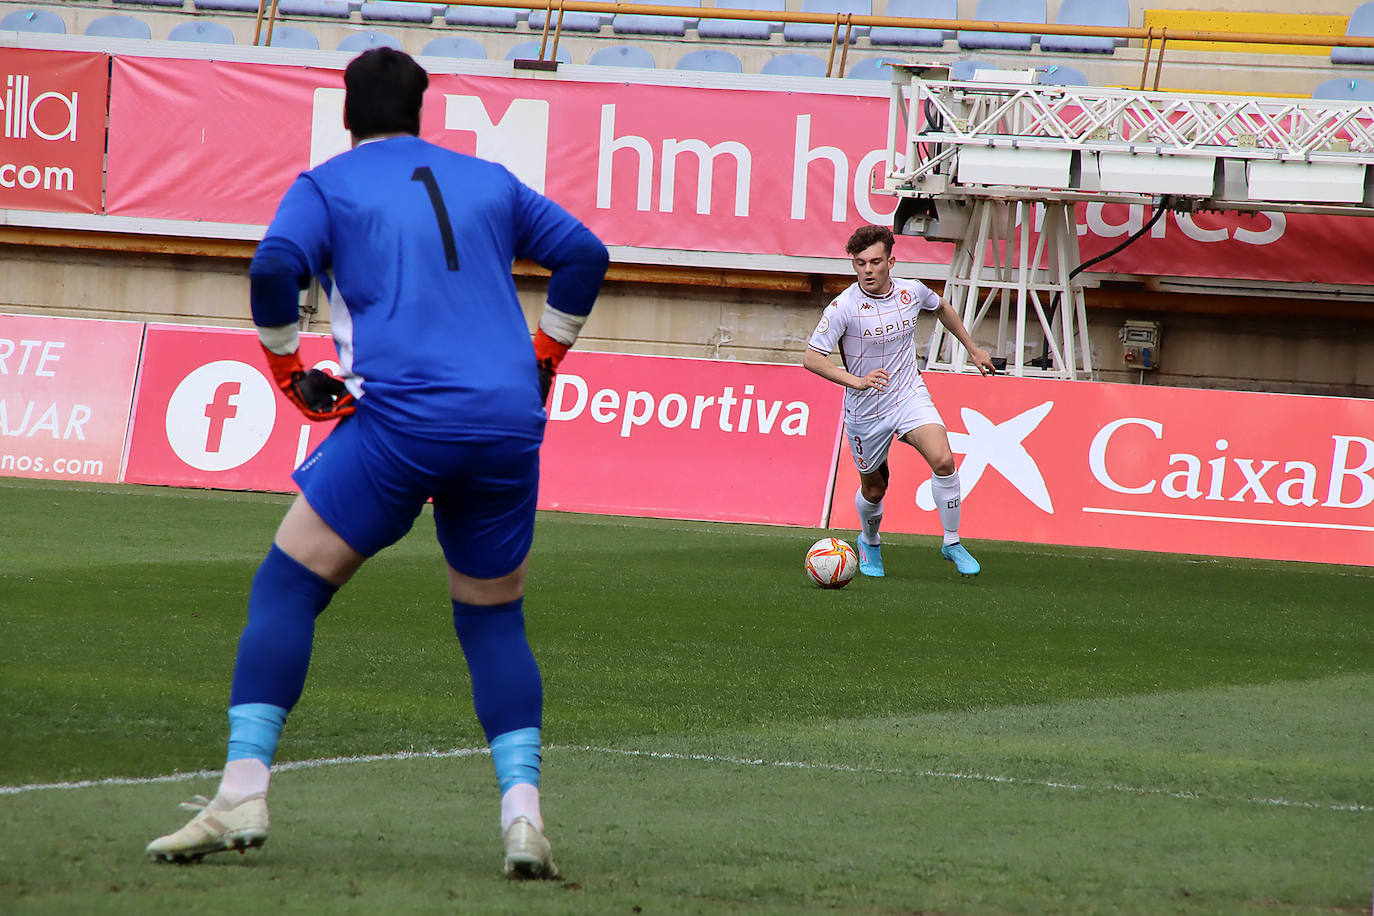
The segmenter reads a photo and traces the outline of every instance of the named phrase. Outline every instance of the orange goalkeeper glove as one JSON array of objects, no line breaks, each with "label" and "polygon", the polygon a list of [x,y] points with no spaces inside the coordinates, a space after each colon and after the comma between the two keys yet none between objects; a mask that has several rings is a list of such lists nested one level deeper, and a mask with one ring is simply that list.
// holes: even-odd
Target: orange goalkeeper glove
[{"label": "orange goalkeeper glove", "polygon": [[558,342],[539,328],[534,335],[533,343],[543,402],[546,406],[558,365],[569,350],[569,345]]},{"label": "orange goalkeeper glove", "polygon": [[342,381],[318,369],[304,370],[298,350],[286,355],[279,355],[263,347],[269,367],[279,388],[306,417],[313,421],[337,420],[352,415],[356,409],[354,399]]}]

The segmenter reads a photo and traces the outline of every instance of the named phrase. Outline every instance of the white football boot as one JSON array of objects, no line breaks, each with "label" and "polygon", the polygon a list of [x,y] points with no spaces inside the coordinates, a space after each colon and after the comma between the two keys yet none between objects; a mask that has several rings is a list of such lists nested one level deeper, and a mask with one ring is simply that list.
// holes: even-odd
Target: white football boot
[{"label": "white football boot", "polygon": [[507,877],[514,879],[555,879],[559,877],[559,871],[553,860],[549,842],[527,817],[522,816],[514,819],[504,832],[505,860],[504,870]]},{"label": "white football boot", "polygon": [[194,862],[211,853],[236,849],[242,853],[251,847],[261,847],[264,843],[270,826],[265,794],[259,793],[247,797],[231,806],[217,796],[212,801],[197,794],[194,801],[180,803],[183,809],[199,812],[183,828],[171,834],[157,838],[146,847],[147,854],[156,862]]}]

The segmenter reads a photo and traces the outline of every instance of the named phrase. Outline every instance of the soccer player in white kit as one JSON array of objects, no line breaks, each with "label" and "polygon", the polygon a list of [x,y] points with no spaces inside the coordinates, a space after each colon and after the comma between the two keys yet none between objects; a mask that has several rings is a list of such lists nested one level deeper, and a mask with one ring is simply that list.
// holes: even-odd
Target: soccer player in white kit
[{"label": "soccer player in white kit", "polygon": [[[846,437],[861,479],[854,501],[860,522],[858,548],[862,574],[883,577],[879,529],[883,515],[882,502],[889,484],[888,450],[894,436],[916,448],[931,467],[933,494],[944,532],[941,554],[965,576],[977,575],[981,567],[959,541],[961,488],[945,426],[929,395],[918,366],[914,335],[918,315],[929,310],[962,344],[982,376],[996,373],[988,353],[976,345],[951,304],[918,281],[892,277],[894,236],[889,228],[869,224],[858,229],[845,244],[858,280],[827,305],[803,355],[803,367],[846,388],[844,404]],[[836,366],[828,357],[838,347],[843,365]]]}]

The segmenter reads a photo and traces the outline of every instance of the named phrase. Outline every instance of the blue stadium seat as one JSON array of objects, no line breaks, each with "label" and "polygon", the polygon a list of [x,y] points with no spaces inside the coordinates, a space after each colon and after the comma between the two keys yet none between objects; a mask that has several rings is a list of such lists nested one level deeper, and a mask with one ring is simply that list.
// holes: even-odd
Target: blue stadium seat
[{"label": "blue stadium seat", "polygon": [[774,56],[764,63],[760,72],[767,75],[785,76],[826,77],[826,61],[814,55],[805,53],[788,53]]},{"label": "blue stadium seat", "polygon": [[[975,19],[990,22],[1021,23],[1046,23],[1046,0],[978,0]],[[962,49],[988,49],[1029,51],[1036,36],[1031,34],[976,31],[959,31],[958,42]]]},{"label": "blue stadium seat", "polygon": [[[892,27],[873,27],[868,38],[871,44],[934,47],[941,47],[946,39],[955,37],[953,31]],[[958,19],[957,0],[889,0],[884,16],[932,19]]]},{"label": "blue stadium seat", "polygon": [[[801,12],[820,13],[831,15],[849,13],[857,15],[872,15],[872,4],[871,0],[802,0]],[[783,36],[785,41],[830,42],[834,34],[834,23],[821,24],[811,23],[785,23],[783,30]],[[850,29],[850,38],[862,37],[868,33],[869,26],[855,26]],[[839,34],[842,41],[845,31],[845,27],[842,21]]]},{"label": "blue stadium seat", "polygon": [[199,22],[184,22],[174,27],[168,35],[168,40],[185,42],[235,45],[234,34],[225,26],[215,22],[201,21]]},{"label": "blue stadium seat", "polygon": [[588,60],[588,64],[596,66],[608,66],[650,69],[656,68],[656,63],[652,54],[644,48],[627,44],[618,44],[613,46],[604,47],[594,52]]},{"label": "blue stadium seat", "polygon": [[[782,29],[782,21],[762,21],[727,19],[701,18],[697,25],[698,37],[704,39],[750,39],[766,41],[775,33]],[[786,0],[715,0],[714,8],[777,12],[786,10]]]},{"label": "blue stadium seat", "polygon": [[350,17],[351,8],[347,0],[279,0],[277,12],[281,15],[332,18],[341,18],[346,19]]},{"label": "blue stadium seat", "polygon": [[[279,24],[273,26],[270,47],[309,50],[319,50],[319,41],[314,34],[304,28]],[[264,27],[261,34],[261,40],[266,40],[266,28]]]},{"label": "blue stadium seat", "polygon": [[[536,60],[540,58],[540,52],[541,40],[532,40],[518,44],[510,49],[505,56],[505,60]],[[571,63],[571,56],[566,47],[560,44],[555,59],[562,63]],[[550,40],[545,50],[546,55],[548,52],[548,48],[552,46],[552,41]]]},{"label": "blue stadium seat", "polygon": [[971,59],[956,60],[951,64],[950,79],[956,81],[970,81],[977,70],[986,69],[997,69],[996,65],[986,61]]},{"label": "blue stadium seat", "polygon": [[472,38],[460,36],[446,36],[430,40],[421,51],[421,56],[437,56],[454,58],[483,60],[487,57],[485,49],[481,43]]},{"label": "blue stadium seat", "polygon": [[458,26],[473,26],[510,29],[515,29],[519,22],[526,20],[529,15],[529,10],[510,8],[477,6],[449,6],[444,16],[446,24]]},{"label": "blue stadium seat", "polygon": [[[635,14],[617,14],[612,20],[612,30],[618,34],[641,34],[675,36],[683,36],[688,26],[696,26],[696,20],[677,17],[658,16]],[[700,0],[673,0],[672,6],[700,6]]]},{"label": "blue stadium seat", "polygon": [[[562,31],[599,32],[604,25],[611,20],[611,16],[598,13],[562,11]],[[532,8],[529,15],[529,28],[533,31],[542,31],[548,10]],[[556,8],[549,17],[550,21],[549,29],[551,33],[559,25],[559,12]]]},{"label": "blue stadium seat", "polygon": [[1088,82],[1085,75],[1077,69],[1068,65],[1053,64],[1045,66],[1037,67],[1037,82],[1041,84],[1053,85],[1086,86]]},{"label": "blue stadium seat", "polygon": [[141,20],[125,15],[113,14],[98,18],[90,22],[83,33],[92,36],[117,38],[146,39],[151,39],[151,31],[148,25]]},{"label": "blue stadium seat", "polygon": [[424,3],[406,2],[399,0],[364,0],[359,10],[360,16],[364,21],[391,21],[430,24],[437,13],[436,6]]},{"label": "blue stadium seat", "polygon": [[14,10],[0,19],[0,30],[57,34],[66,34],[65,23],[60,16],[48,10],[37,9],[35,10]]},{"label": "blue stadium seat", "polygon": [[733,54],[725,51],[706,49],[699,49],[687,53],[676,64],[675,69],[682,70],[707,71],[734,73],[743,73],[743,65],[739,58]]},{"label": "blue stadium seat", "polygon": [[337,51],[360,52],[379,47],[388,47],[398,50],[402,50],[402,46],[399,40],[390,35],[374,31],[359,31],[346,36],[336,47]]},{"label": "blue stadium seat", "polygon": [[224,11],[247,12],[255,13],[259,8],[258,0],[194,0],[194,5],[197,10]]},{"label": "blue stadium seat", "polygon": [[1313,91],[1311,97],[1315,99],[1350,101],[1374,101],[1374,82],[1362,79],[1339,78],[1328,80],[1318,85]]},{"label": "blue stadium seat", "polygon": [[[1061,0],[1055,23],[1063,25],[1082,25],[1125,28],[1129,26],[1130,14],[1128,0]],[[1054,52],[1101,53],[1110,54],[1127,43],[1126,39],[1095,36],[1042,35],[1040,39],[1040,50]]]},{"label": "blue stadium seat", "polygon": [[[1374,2],[1365,2],[1356,7],[1350,16],[1345,34],[1350,37],[1374,37]],[[1374,48],[1351,48],[1333,47],[1330,56],[1331,64],[1374,64]]]},{"label": "blue stadium seat", "polygon": [[891,57],[880,57],[861,60],[846,69],[845,78],[850,79],[865,79],[891,81],[891,64],[900,63],[899,59]]}]

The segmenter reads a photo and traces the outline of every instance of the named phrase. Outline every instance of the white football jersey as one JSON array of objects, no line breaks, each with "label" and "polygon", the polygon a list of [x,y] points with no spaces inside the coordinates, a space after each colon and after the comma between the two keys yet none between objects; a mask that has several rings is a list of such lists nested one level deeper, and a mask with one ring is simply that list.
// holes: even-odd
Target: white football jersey
[{"label": "white football jersey", "polygon": [[838,347],[845,369],[859,378],[880,367],[889,372],[889,384],[886,390],[845,388],[845,410],[847,418],[858,419],[882,414],[924,386],[918,366],[914,335],[920,311],[938,309],[941,297],[919,281],[892,277],[889,293],[881,297],[868,296],[856,281],[827,306],[808,343],[809,348],[828,355]]}]

